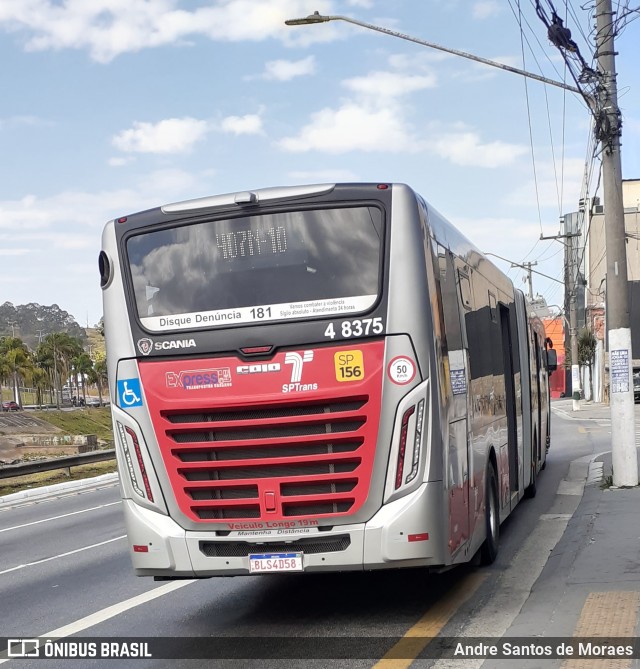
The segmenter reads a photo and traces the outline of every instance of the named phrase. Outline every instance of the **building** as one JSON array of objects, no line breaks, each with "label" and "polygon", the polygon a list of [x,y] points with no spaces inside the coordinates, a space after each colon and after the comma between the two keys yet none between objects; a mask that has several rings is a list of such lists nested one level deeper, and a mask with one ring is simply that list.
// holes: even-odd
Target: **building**
[{"label": "building", "polygon": [[[595,197],[591,202],[587,221],[584,210],[565,216],[565,234],[581,231],[582,237],[569,237],[565,259],[565,271],[569,272],[573,268],[576,284],[578,331],[585,326],[593,332],[598,342],[593,377],[593,399],[606,402],[608,395],[607,388],[608,370],[606,332],[606,273],[605,210],[599,199]],[[627,266],[629,285],[633,367],[640,370],[640,180],[623,180],[622,184],[627,246]],[[569,314],[571,281],[565,283],[565,313]]]}]

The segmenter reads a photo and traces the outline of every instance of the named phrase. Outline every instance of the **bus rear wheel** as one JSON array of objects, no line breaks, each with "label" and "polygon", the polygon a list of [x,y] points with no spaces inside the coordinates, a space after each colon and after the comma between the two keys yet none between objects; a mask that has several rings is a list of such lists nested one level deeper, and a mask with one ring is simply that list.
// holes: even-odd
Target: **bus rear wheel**
[{"label": "bus rear wheel", "polygon": [[493,464],[489,464],[486,473],[485,493],[486,497],[485,502],[485,518],[486,538],[480,549],[480,561],[482,565],[488,565],[493,563],[497,557],[499,546],[499,530],[498,489],[496,472]]}]

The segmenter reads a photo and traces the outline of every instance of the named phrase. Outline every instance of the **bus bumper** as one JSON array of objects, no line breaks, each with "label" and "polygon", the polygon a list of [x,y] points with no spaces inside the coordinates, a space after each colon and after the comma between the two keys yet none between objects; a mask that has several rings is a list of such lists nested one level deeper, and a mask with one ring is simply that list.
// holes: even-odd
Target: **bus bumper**
[{"label": "bus bumper", "polygon": [[[366,523],[334,526],[331,530],[320,531],[316,528],[243,531],[234,531],[225,536],[217,536],[214,531],[186,531],[169,517],[139,506],[126,498],[123,502],[133,565],[137,575],[182,578],[245,575],[250,573],[246,545],[251,544],[250,553],[279,552],[269,546],[286,544],[288,552],[301,552],[303,556],[303,570],[307,572],[365,570],[426,566],[443,566],[446,562],[443,548],[446,544],[442,523],[435,510],[442,507],[442,488],[440,482],[424,484],[414,492],[384,506]],[[333,546],[323,551],[323,546]]]}]

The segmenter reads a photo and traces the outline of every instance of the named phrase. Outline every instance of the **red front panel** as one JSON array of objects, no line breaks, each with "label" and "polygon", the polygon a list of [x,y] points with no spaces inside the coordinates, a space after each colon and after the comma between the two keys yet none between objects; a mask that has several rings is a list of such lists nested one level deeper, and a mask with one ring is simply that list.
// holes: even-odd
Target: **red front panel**
[{"label": "red front panel", "polygon": [[367,499],[375,454],[383,377],[384,341],[366,343],[279,352],[270,361],[248,362],[235,357],[139,362],[139,370],[156,436],[177,503],[184,516],[198,522],[243,521],[292,521],[304,525],[308,520],[356,513]]}]

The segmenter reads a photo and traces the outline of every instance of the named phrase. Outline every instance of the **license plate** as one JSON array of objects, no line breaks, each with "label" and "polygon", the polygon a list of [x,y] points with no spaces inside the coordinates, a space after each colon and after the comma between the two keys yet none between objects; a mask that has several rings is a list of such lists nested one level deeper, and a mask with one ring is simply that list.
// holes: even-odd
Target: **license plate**
[{"label": "license plate", "polygon": [[250,554],[249,559],[250,573],[287,572],[299,572],[303,571],[302,553],[267,553],[263,554]]}]

